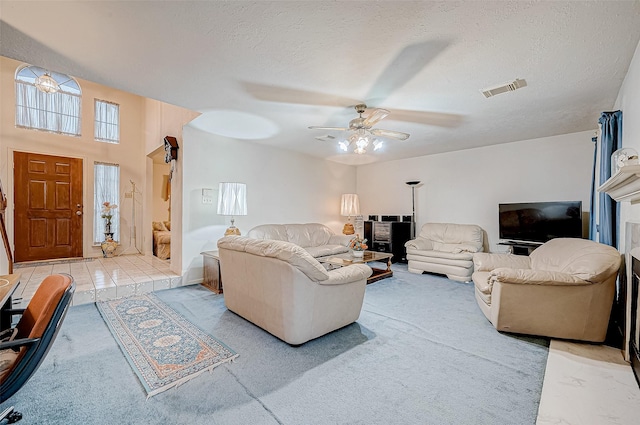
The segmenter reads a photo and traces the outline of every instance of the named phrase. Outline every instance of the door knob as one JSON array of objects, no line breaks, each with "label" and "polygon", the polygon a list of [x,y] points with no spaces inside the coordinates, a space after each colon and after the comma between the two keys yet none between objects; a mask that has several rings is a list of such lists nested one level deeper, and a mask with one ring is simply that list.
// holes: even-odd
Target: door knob
[{"label": "door knob", "polygon": [[82,214],[82,212],[80,211],[76,211],[76,215],[79,216],[83,215]]}]

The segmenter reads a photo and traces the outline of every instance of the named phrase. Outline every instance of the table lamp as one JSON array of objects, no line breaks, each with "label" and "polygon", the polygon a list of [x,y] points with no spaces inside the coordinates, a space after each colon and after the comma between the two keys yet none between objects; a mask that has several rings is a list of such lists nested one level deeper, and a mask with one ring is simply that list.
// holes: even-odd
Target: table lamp
[{"label": "table lamp", "polygon": [[351,221],[351,216],[356,216],[360,214],[360,209],[358,195],[356,194],[343,194],[341,200],[341,216],[348,216],[348,222],[344,225],[342,233],[346,235],[351,235],[355,233],[354,227]]},{"label": "table lamp", "polygon": [[231,216],[231,225],[225,232],[224,236],[233,235],[241,235],[240,230],[234,226],[234,216],[247,215],[246,190],[246,184],[242,183],[228,182],[221,182],[219,185],[219,189],[217,214]]}]

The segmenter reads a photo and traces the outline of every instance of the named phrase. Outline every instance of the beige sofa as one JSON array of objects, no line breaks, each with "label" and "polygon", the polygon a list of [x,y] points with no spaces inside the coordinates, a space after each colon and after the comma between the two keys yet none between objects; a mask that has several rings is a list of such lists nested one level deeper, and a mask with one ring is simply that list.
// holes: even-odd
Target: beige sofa
[{"label": "beige sofa", "polygon": [[328,271],[304,249],[290,242],[269,240],[259,240],[238,236],[228,236],[218,240],[218,245],[225,303],[228,309],[290,344],[298,345],[350,324],[357,320],[361,311],[367,278],[372,274],[371,268],[363,264],[356,264]]},{"label": "beige sofa", "polygon": [[584,239],[558,238],[545,243],[531,253],[529,257],[519,255],[479,253],[474,255],[475,271],[473,275],[476,299],[481,310],[497,330],[567,339],[601,342],[605,339],[613,300],[616,277],[621,263],[620,253],[612,247]]},{"label": "beige sofa", "polygon": [[473,254],[483,250],[483,230],[477,225],[442,223],[426,223],[422,227],[418,237],[405,243],[408,263],[408,270],[413,273],[433,272],[432,273],[446,274],[449,279],[466,282],[470,281],[473,273]]},{"label": "beige sofa", "polygon": [[337,235],[326,226],[319,223],[308,223],[306,224],[266,224],[255,227],[248,232],[247,236],[251,238],[272,240],[287,241],[295,244],[305,249],[309,254],[315,258],[347,252],[349,251],[348,244],[354,235]]}]

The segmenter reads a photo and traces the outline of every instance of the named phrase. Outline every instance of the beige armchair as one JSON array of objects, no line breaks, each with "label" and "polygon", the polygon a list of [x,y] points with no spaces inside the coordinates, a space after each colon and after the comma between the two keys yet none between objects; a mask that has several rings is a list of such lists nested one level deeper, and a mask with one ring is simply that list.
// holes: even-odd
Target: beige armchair
[{"label": "beige armchair", "polygon": [[621,263],[621,255],[615,248],[588,240],[568,238],[558,238],[545,243],[531,253],[530,257],[517,255],[481,253],[474,254],[475,271],[473,275],[477,303],[484,314],[498,331],[545,336],[557,338],[601,342],[605,339],[613,300],[616,277]]},{"label": "beige armchair", "polygon": [[414,273],[432,272],[433,273],[446,274],[449,279],[466,282],[470,281],[473,273],[473,254],[483,250],[483,230],[476,225],[445,223],[426,223],[422,227],[418,237],[405,243],[408,263],[408,271]]},{"label": "beige armchair", "polygon": [[287,241],[261,240],[237,236],[228,236],[219,240],[218,244],[225,303],[228,309],[290,344],[298,345],[345,326],[357,320],[361,311],[367,279],[372,273],[372,269],[364,264],[355,264],[328,271],[302,247]]}]

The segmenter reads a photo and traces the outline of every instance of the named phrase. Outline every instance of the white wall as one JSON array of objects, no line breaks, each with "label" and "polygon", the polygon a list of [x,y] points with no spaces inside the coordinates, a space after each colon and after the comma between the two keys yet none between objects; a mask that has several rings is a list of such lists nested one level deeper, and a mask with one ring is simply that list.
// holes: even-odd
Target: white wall
[{"label": "white wall", "polygon": [[[623,131],[622,142],[623,147],[631,147],[640,153],[640,43],[639,43],[622,86],[618,95],[615,106],[612,110],[622,110]],[[628,221],[640,222],[640,204],[632,205],[628,202],[619,202],[620,210],[620,243],[621,251],[624,251],[625,243],[625,230],[624,223]]]},{"label": "white wall", "polygon": [[[229,217],[216,215],[218,186],[219,182],[241,182],[247,184],[248,216],[236,217],[235,224],[244,235],[254,226],[269,223],[294,223],[319,222],[328,226],[337,233],[341,232],[344,220],[340,215],[340,198],[342,193],[354,193],[356,186],[356,171],[354,166],[348,166],[292,152],[238,140],[234,140],[210,134],[186,125],[183,130],[182,159],[178,161],[178,180],[182,179],[182,239],[181,243],[183,279],[188,283],[199,282],[202,278],[202,251],[216,249],[216,243],[230,224]],[[214,189],[215,204],[202,204],[202,188]],[[172,227],[177,219],[172,208]],[[172,234],[172,257],[174,243]]]},{"label": "white wall", "polygon": [[[411,190],[405,181],[418,180],[423,183],[416,188],[416,212],[417,232],[425,222],[444,222],[477,224],[487,232],[489,249],[494,252],[506,251],[505,247],[495,245],[498,241],[498,204],[506,202],[526,202],[572,200],[583,201],[583,211],[588,211],[594,145],[591,141],[594,131],[576,133],[523,141],[363,166],[359,166],[357,172],[357,192],[360,197],[361,209],[365,217],[370,214],[411,215]],[[595,130],[597,117],[593,117]]]}]

